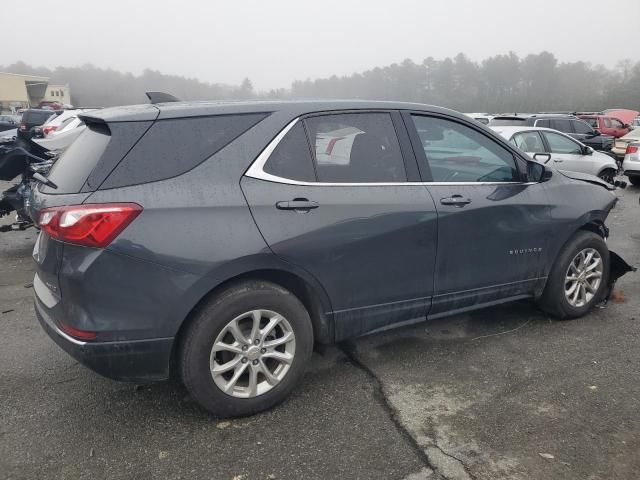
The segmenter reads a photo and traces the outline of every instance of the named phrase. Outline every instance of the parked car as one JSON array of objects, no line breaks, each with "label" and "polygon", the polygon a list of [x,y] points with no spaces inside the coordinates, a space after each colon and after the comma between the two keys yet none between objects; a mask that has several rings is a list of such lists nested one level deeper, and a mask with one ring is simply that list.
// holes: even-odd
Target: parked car
[{"label": "parked car", "polygon": [[497,116],[489,122],[489,126],[533,126],[553,129],[562,132],[599,151],[610,151],[613,145],[614,137],[607,135],[603,135],[584,121],[572,115],[564,114],[517,114],[515,115],[505,115]]},{"label": "parked car", "polygon": [[19,124],[19,117],[11,115],[0,115],[0,132],[17,128]]},{"label": "parked car", "polygon": [[487,125],[494,117],[493,115],[486,113],[466,113],[464,114],[468,116],[485,125]]},{"label": "parked car", "polygon": [[30,202],[41,229],[33,253],[37,271],[33,284],[37,317],[52,339],[79,361],[107,377],[140,382],[165,379],[176,371],[195,400],[217,416],[249,415],[280,403],[300,379],[315,344],[335,342],[394,325],[449,315],[511,300],[531,298],[557,318],[574,318],[584,315],[609,292],[610,264],[619,260],[607,250],[605,220],[617,200],[608,184],[590,175],[560,171],[531,160],[526,154],[478,122],[450,110],[417,104],[357,101],[326,102],[174,103],[105,109],[81,115],[88,127],[53,166],[47,182],[34,192]]},{"label": "parked car", "polygon": [[507,127],[492,127],[495,131],[536,160],[546,164],[552,162],[557,168],[594,175],[609,183],[613,184],[619,166],[612,157],[583,144],[571,137],[558,131],[550,129],[537,127]]},{"label": "parked car", "polygon": [[53,118],[61,113],[60,111],[54,111],[46,109],[28,109],[22,114],[22,118],[18,130],[18,136],[23,139],[27,140],[32,138],[34,135],[34,128],[46,123],[49,119]]},{"label": "parked car", "polygon": [[627,146],[631,143],[638,142],[640,141],[640,129],[633,129],[622,137],[616,139],[614,145],[612,149],[612,153],[621,158],[626,155]]},{"label": "parked car", "polygon": [[623,123],[630,124],[632,123],[634,119],[640,116],[640,112],[634,110],[626,109],[608,109],[601,112],[605,115],[611,116],[617,118],[623,122]]},{"label": "parked car", "polygon": [[637,117],[631,122],[630,127],[631,129],[635,129],[640,128],[640,117]]},{"label": "parked car", "polygon": [[625,174],[633,185],[640,186],[640,142],[636,142],[627,144],[626,153],[622,165]]},{"label": "parked car", "polygon": [[628,133],[631,129],[629,125],[616,118],[610,116],[597,114],[589,114],[587,115],[578,115],[578,117],[588,123],[595,130],[597,130],[603,134],[612,136],[612,137],[617,138],[621,137]]},{"label": "parked car", "polygon": [[51,117],[45,123],[38,127],[35,127],[33,136],[36,138],[43,138],[61,131],[65,129],[75,128],[76,126],[80,125],[81,121],[77,116],[81,114],[92,110],[94,109],[68,109],[60,112],[57,116]]},{"label": "parked car", "polygon": [[33,142],[52,152],[59,153],[67,148],[82,134],[86,127],[80,119],[77,119],[70,122],[75,124],[77,122],[76,126],[62,129],[51,134],[44,138],[32,138]]}]

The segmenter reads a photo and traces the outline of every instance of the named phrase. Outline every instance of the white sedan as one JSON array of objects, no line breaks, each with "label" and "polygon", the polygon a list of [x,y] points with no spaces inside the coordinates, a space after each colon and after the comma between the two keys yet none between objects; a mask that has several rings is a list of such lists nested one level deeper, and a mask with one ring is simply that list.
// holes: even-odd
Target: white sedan
[{"label": "white sedan", "polygon": [[613,157],[604,153],[596,151],[592,148],[561,132],[552,129],[537,127],[503,126],[490,127],[506,139],[539,162],[552,164],[558,169],[585,173],[595,175],[612,184],[619,168]]}]

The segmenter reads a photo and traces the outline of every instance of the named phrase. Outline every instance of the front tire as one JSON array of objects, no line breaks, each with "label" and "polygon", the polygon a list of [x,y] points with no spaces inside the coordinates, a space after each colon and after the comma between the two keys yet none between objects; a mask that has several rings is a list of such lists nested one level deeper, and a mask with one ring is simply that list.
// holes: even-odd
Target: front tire
[{"label": "front tire", "polygon": [[313,333],[310,317],[303,304],[292,293],[277,285],[266,281],[247,281],[229,288],[207,301],[198,311],[190,323],[182,341],[179,360],[182,379],[187,389],[196,401],[215,416],[232,417],[251,415],[270,408],[282,402],[289,394],[303,373],[312,353]]},{"label": "front tire", "polygon": [[615,180],[615,177],[617,173],[615,170],[611,169],[606,169],[604,170],[598,174],[598,177],[608,183],[613,185]]},{"label": "front tire", "polygon": [[631,184],[635,186],[640,186],[640,176],[628,176],[628,178]]},{"label": "front tire", "polygon": [[539,301],[539,305],[543,310],[559,319],[569,319],[581,317],[603,298],[609,276],[609,251],[602,237],[592,232],[580,231],[573,236],[564,246],[551,269],[543,294]]}]

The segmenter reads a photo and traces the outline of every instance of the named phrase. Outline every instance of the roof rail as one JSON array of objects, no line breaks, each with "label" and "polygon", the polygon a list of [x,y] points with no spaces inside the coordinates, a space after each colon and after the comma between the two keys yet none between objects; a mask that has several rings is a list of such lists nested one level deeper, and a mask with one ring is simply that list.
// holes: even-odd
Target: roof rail
[{"label": "roof rail", "polygon": [[175,102],[179,102],[180,100],[174,96],[170,94],[164,92],[154,91],[149,91],[145,93],[152,105],[153,104],[162,103]]}]

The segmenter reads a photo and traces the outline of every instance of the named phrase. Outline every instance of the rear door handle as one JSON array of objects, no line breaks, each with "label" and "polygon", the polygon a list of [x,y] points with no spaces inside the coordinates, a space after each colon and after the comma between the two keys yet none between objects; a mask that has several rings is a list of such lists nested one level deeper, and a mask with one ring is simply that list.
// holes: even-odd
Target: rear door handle
[{"label": "rear door handle", "polygon": [[308,199],[297,198],[289,201],[278,201],[276,204],[276,208],[280,210],[291,210],[303,212],[318,208],[319,206],[318,202],[308,200]]},{"label": "rear door handle", "polygon": [[442,198],[440,201],[441,204],[446,205],[452,205],[458,207],[463,207],[466,205],[471,203],[471,199],[464,197],[460,195],[453,195],[452,197]]}]

